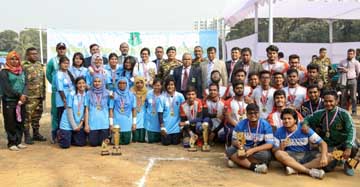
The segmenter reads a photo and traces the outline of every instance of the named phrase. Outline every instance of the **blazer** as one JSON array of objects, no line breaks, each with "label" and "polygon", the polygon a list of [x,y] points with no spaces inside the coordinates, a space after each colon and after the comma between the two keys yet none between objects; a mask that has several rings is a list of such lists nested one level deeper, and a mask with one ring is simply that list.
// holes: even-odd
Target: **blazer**
[{"label": "blazer", "polygon": [[[194,86],[196,89],[197,96],[198,98],[202,98],[202,85],[201,87],[202,81],[201,72],[200,68],[190,66],[189,76],[187,86]],[[173,72],[173,76],[175,80],[175,83],[176,91],[185,94],[186,93],[181,90],[182,80],[182,75],[183,67],[185,66],[178,66],[180,67],[176,67]]]},{"label": "blazer", "polygon": [[[263,68],[261,64],[256,62],[252,60],[251,59],[250,64],[249,71],[247,73],[247,77],[250,73],[254,73],[258,74],[261,70],[262,72]],[[232,78],[233,77],[235,72],[240,69],[243,69],[244,65],[244,64],[241,60],[239,64],[238,62],[234,67],[233,72]]]},{"label": "blazer", "polygon": [[[85,58],[84,67],[88,68],[91,64],[91,57],[92,59],[91,55],[90,57]],[[108,59],[104,57],[102,57],[103,61],[103,65],[109,64],[108,63]]]},{"label": "blazer", "polygon": [[[220,85],[218,86],[227,86],[228,80],[228,78],[225,64],[223,61],[216,59],[214,61],[214,65],[213,70],[216,70],[220,71],[221,77]],[[201,71],[202,75],[202,87],[204,91],[207,87],[208,89],[208,66],[209,60],[206,61],[201,63],[200,66]]]},{"label": "blazer", "polygon": [[[230,74],[232,73],[231,70],[231,64],[232,60],[229,60],[225,62],[227,72],[228,76],[228,79],[230,79]],[[234,68],[233,69],[233,73],[235,69],[235,66],[241,62],[240,59],[236,61],[235,64]]]}]

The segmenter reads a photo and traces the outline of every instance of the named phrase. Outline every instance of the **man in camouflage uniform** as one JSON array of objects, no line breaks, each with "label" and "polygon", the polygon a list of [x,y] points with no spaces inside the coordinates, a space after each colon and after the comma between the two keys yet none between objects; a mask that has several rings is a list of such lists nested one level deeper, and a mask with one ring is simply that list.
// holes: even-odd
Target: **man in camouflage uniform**
[{"label": "man in camouflage uniform", "polygon": [[195,58],[192,61],[192,67],[200,67],[200,65],[202,62],[206,62],[208,60],[205,58],[203,58],[203,50],[201,46],[195,46],[194,49],[194,54]]},{"label": "man in camouflage uniform", "polygon": [[173,69],[182,65],[181,61],[176,59],[176,48],[172,46],[167,49],[166,53],[168,57],[168,59],[162,62],[161,62],[158,74],[158,77],[163,80],[164,80],[170,75],[172,75],[173,71]]},{"label": "man in camouflage uniform", "polygon": [[[45,99],[45,77],[44,68],[42,64],[38,60],[38,53],[36,48],[31,47],[26,50],[27,61],[24,61],[22,65],[25,73],[25,94],[27,97],[26,107],[25,126],[24,137],[25,135],[25,144],[33,144],[33,141],[46,141],[46,139],[40,134],[39,129],[40,126],[39,123],[43,110],[43,102]],[[31,125],[33,132],[33,138],[31,139],[29,130]]]},{"label": "man in camouflage uniform", "polygon": [[325,89],[326,88],[330,88],[331,86],[331,77],[336,73],[334,69],[333,70],[332,65],[329,57],[326,56],[326,52],[327,52],[325,48],[320,48],[319,53],[319,57],[318,57],[311,63],[316,64],[320,67],[320,78],[323,80]]}]

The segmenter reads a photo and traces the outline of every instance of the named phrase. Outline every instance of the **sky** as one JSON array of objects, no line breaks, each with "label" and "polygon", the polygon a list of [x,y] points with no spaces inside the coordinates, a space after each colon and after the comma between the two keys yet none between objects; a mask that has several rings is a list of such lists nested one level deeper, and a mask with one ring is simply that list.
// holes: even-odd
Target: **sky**
[{"label": "sky", "polygon": [[42,27],[43,28],[64,29],[94,31],[192,31],[193,23],[196,20],[223,16],[225,10],[234,8],[234,4],[244,0],[0,0],[1,10],[1,19],[0,30],[9,29],[20,30],[24,28]]}]

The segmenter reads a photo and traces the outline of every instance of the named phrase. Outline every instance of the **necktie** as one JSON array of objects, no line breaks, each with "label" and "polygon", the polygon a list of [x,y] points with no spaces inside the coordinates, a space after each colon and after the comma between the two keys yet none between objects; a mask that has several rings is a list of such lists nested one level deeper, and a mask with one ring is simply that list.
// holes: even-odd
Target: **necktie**
[{"label": "necktie", "polygon": [[181,87],[181,90],[184,91],[187,89],[188,75],[187,68],[185,68],[184,71],[183,79]]}]

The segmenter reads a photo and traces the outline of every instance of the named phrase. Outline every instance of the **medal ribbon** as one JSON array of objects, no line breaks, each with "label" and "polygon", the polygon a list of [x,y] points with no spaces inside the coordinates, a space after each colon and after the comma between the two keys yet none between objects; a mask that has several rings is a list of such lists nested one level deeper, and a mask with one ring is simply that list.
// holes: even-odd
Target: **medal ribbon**
[{"label": "medal ribbon", "polygon": [[84,98],[82,94],[77,94],[78,102],[77,109],[78,107],[78,113],[80,113],[81,107],[83,102],[83,98]]},{"label": "medal ribbon", "polygon": [[295,90],[292,94],[290,91],[290,89],[288,86],[288,92],[289,94],[288,99],[291,104],[293,104],[295,100],[296,96],[296,94],[298,86],[296,86]]},{"label": "medal ribbon", "polygon": [[248,120],[248,130],[252,140],[254,141],[254,144],[256,144],[257,140],[258,133],[260,125],[260,120],[258,120],[258,125],[257,123],[255,138],[253,135],[251,131],[250,124]]},{"label": "medal ribbon", "polygon": [[242,115],[244,112],[244,103],[243,96],[240,102],[238,101],[234,98],[234,99],[237,103],[239,108],[238,113],[240,115]]},{"label": "medal ribbon", "polygon": [[269,90],[267,90],[265,95],[264,93],[265,91],[263,90],[262,89],[261,96],[261,100],[260,98],[261,103],[265,106],[267,102],[268,98]]},{"label": "medal ribbon", "polygon": [[[170,107],[170,112],[173,113],[174,113],[174,100],[176,99],[172,98],[169,94],[167,94],[168,100]],[[174,96],[172,97],[175,97],[175,93]]]},{"label": "medal ribbon", "polygon": [[337,106],[336,109],[335,113],[332,118],[329,124],[328,119],[328,113],[327,109],[325,115],[326,113],[326,123],[327,131],[329,131],[329,130],[332,125],[334,121],[337,116],[339,108]]},{"label": "medal ribbon", "polygon": [[[317,105],[316,110],[318,110],[321,102],[321,98],[319,98],[319,101]],[[310,106],[311,114],[313,114],[312,104],[310,100]]]}]

